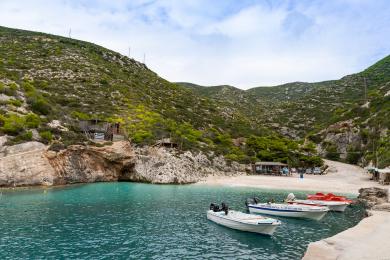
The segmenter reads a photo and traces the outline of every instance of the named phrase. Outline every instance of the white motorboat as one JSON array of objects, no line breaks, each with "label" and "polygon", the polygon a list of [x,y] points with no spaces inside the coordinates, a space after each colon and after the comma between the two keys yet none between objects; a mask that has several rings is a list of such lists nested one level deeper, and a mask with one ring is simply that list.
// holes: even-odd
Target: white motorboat
[{"label": "white motorboat", "polygon": [[261,234],[266,235],[272,235],[277,227],[282,224],[280,221],[271,218],[255,215],[248,214],[241,212],[233,210],[224,210],[214,209],[210,207],[211,209],[207,211],[207,218],[212,221],[220,225],[234,229],[242,231],[252,232]]},{"label": "white motorboat", "polygon": [[304,218],[316,220],[321,220],[326,214],[330,210],[326,207],[313,206],[305,205],[289,204],[269,203],[258,203],[255,201],[251,202],[247,202],[246,204],[250,213],[264,214],[276,216],[287,217],[300,218]]},{"label": "white motorboat", "polygon": [[290,193],[287,197],[286,202],[290,204],[306,205],[313,206],[328,207],[330,211],[334,211],[343,212],[350,203],[351,202],[346,200],[342,201],[336,201],[316,200],[302,200],[296,199],[294,194]]},{"label": "white motorboat", "polygon": [[341,201],[331,201],[311,200],[298,200],[296,199],[292,201],[288,201],[289,204],[307,205],[312,206],[317,206],[328,207],[330,211],[332,211],[343,212],[347,207],[350,203],[349,202]]}]

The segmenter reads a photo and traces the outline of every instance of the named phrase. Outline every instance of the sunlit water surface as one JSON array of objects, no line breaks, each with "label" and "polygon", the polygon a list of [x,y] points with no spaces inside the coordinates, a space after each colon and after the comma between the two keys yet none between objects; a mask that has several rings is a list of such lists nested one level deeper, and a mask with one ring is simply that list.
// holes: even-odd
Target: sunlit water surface
[{"label": "sunlit water surface", "polygon": [[[97,183],[44,190],[38,189],[11,191],[0,191],[0,259],[35,259],[39,258],[62,259],[124,259],[135,258],[164,259],[168,258],[191,259],[210,258],[253,259],[298,259],[302,257],[309,243],[335,234],[357,224],[363,218],[363,208],[357,205],[350,207],[343,213],[330,213],[321,221],[315,221],[281,218],[283,225],[279,227],[272,237],[232,230],[215,224],[206,219],[206,212],[211,202],[227,201],[233,209],[245,211],[244,199],[254,195],[264,199],[272,198],[283,200],[288,192],[264,190],[249,188],[233,188],[195,185],[182,186],[127,183]],[[304,193],[294,192],[299,197],[303,197]]]}]

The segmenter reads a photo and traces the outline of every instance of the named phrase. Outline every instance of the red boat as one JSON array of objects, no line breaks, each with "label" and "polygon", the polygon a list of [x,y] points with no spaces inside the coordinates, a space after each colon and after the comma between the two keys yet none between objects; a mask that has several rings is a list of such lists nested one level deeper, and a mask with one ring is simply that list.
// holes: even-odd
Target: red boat
[{"label": "red boat", "polygon": [[317,193],[315,194],[308,194],[307,197],[308,200],[313,200],[330,201],[341,201],[345,202],[352,203],[353,201],[343,196],[338,196],[331,193],[325,194],[321,193]]}]

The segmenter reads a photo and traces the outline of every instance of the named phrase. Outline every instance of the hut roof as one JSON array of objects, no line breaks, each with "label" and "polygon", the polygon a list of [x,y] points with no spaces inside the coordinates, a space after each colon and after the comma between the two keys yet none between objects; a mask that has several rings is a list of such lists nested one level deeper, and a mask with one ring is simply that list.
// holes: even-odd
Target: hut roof
[{"label": "hut roof", "polygon": [[287,164],[279,162],[256,162],[255,165],[259,165],[274,166],[288,166]]}]

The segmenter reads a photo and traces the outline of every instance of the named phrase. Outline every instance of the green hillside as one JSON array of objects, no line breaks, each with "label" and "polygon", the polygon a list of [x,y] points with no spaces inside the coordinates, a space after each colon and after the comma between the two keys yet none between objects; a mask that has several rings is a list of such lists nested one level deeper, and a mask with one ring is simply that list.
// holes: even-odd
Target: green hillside
[{"label": "green hillside", "polygon": [[[232,104],[237,111],[243,113],[252,121],[279,132],[286,136],[298,139],[307,137],[311,140],[319,144],[325,149],[324,155],[328,154],[333,159],[339,159],[340,155],[355,157],[349,161],[355,163],[360,161],[364,164],[376,160],[374,154],[379,155],[378,163],[382,166],[390,165],[389,144],[390,112],[390,56],[388,56],[362,72],[344,77],[342,79],[315,83],[296,82],[272,87],[263,87],[253,88],[245,91],[230,87],[221,86],[209,87],[194,86],[190,87],[194,92],[213,99],[222,104],[226,102]],[[330,135],[335,135],[353,130],[357,138],[346,143],[349,153],[344,151],[344,147],[335,148],[334,140],[329,141]],[[338,125],[349,120],[348,127],[339,127]],[[188,86],[188,82],[181,85]],[[358,156],[352,156],[352,154],[358,154]]]},{"label": "green hillside", "polygon": [[[277,160],[293,162],[306,161],[311,164],[319,162],[317,157],[310,155],[314,153],[313,147],[307,144],[303,145],[284,137],[248,116],[252,111],[244,106],[235,106],[239,101],[212,98],[177,84],[166,81],[150,70],[143,64],[120,54],[87,42],[46,34],[0,27],[0,90],[1,94],[0,117],[0,134],[9,136],[7,144],[14,144],[34,139],[55,145],[65,146],[70,144],[87,142],[84,134],[78,127],[78,121],[86,119],[99,119],[112,122],[120,122],[125,128],[129,139],[134,143],[140,145],[152,145],[161,138],[170,137],[183,149],[210,151],[224,155],[229,159],[244,162],[256,160]],[[60,131],[52,125],[57,120],[70,131]]]}]

